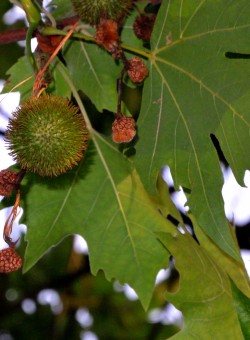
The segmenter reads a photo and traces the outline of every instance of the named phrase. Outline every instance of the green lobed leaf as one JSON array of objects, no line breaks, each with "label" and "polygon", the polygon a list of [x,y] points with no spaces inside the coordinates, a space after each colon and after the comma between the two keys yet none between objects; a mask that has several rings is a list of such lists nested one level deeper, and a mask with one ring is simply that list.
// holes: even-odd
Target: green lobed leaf
[{"label": "green lobed leaf", "polygon": [[245,340],[250,338],[250,298],[242,293],[232,281],[231,282],[231,286],[235,304],[238,313],[238,317]]},{"label": "green lobed leaf", "polygon": [[5,73],[10,76],[9,77],[5,84],[1,93],[6,93],[20,91],[21,97],[21,101],[22,101],[29,98],[32,92],[33,85],[34,81],[34,73],[29,61],[27,57],[25,56],[24,56],[18,59],[18,61]]},{"label": "green lobed leaf", "polygon": [[[250,298],[250,283],[248,275],[245,268],[243,260],[237,261],[233,258],[227,254],[212,241],[204,232],[200,227],[190,212],[188,215],[192,222],[194,229],[195,234],[198,240],[200,245],[208,252],[213,259],[220,267],[224,269],[233,281],[236,286],[247,296]],[[236,237],[233,230],[231,230],[236,243]]]},{"label": "green lobed leaf", "polygon": [[117,106],[117,96],[116,79],[119,79],[121,67],[116,65],[110,54],[95,45],[85,43],[81,41],[75,41],[68,43],[64,50],[64,56],[71,77],[77,90],[80,90],[89,97],[100,113],[105,109],[106,109],[112,112],[116,112]]},{"label": "green lobed leaf", "polygon": [[53,9],[52,12],[53,17],[56,19],[60,19],[72,17],[77,15],[76,14],[73,7],[72,2],[71,0],[54,0],[49,3],[48,7]]},{"label": "green lobed leaf", "polygon": [[[22,103],[25,100],[30,98],[32,94],[32,91],[35,79],[33,70],[27,57],[25,56],[19,59],[16,64],[15,64],[7,71],[7,75],[9,75],[9,77],[5,84],[1,93],[7,93],[15,91],[19,91],[21,96],[20,102]],[[66,97],[70,99],[71,95],[70,89],[58,69],[58,65],[60,62],[60,67],[63,67],[64,71],[68,74],[67,68],[58,60],[51,65],[51,73],[53,76],[51,83],[48,88],[48,92]]]},{"label": "green lobed leaf", "polygon": [[68,74],[68,69],[57,59],[55,63],[53,64],[52,69],[51,71],[53,76],[53,80],[51,85],[51,89],[49,86],[49,92],[53,92],[54,95],[66,97],[70,100],[71,98],[71,92],[69,87],[61,73],[61,72],[58,67],[58,64],[60,64],[60,68],[64,68],[63,69],[66,74]]},{"label": "green lobed leaf", "polygon": [[166,182],[164,180],[161,174],[159,174],[157,178],[157,184],[156,182],[157,191],[157,195],[152,195],[151,200],[152,198],[152,200],[156,206],[156,207],[165,218],[169,217],[174,218],[177,222],[181,224],[182,222],[182,218],[180,213],[173,202],[170,195],[168,186]]},{"label": "green lobed leaf", "polygon": [[129,283],[136,291],[144,307],[148,307],[154,286],[155,276],[160,269],[166,267],[169,257],[155,236],[154,231],[176,232],[174,226],[163,218],[152,204],[140,181],[138,176],[131,166],[116,149],[99,135],[94,134],[95,149],[91,145],[84,161],[76,168],[70,172],[55,179],[43,179],[30,174],[27,195],[25,199],[25,223],[29,226],[26,238],[28,242],[25,258],[24,271],[32,267],[47,250],[58,243],[61,239],[70,234],[81,234],[88,242],[91,270],[95,274],[102,269],[108,279],[116,278],[123,283]]},{"label": "green lobed leaf", "polygon": [[[235,51],[246,53],[249,49],[250,25],[250,4],[248,0],[233,1],[217,0],[199,0],[185,1],[163,1],[158,15],[151,42],[152,52],[148,55],[150,62],[150,75],[146,81],[143,94],[141,113],[138,122],[139,142],[137,148],[136,166],[147,189],[153,191],[158,170],[164,165],[170,165],[176,188],[182,186],[191,192],[188,201],[188,205],[200,225],[209,237],[230,256],[239,259],[239,253],[227,224],[221,192],[223,180],[216,151],[211,140],[211,133],[217,137],[239,180],[245,169],[250,167],[250,158],[246,156],[248,153],[250,114],[247,107],[249,100],[245,94],[249,91],[249,84],[250,69],[247,60],[234,60],[226,58],[226,52]],[[233,146],[237,136],[237,147]],[[237,151],[239,145],[241,152]]]},{"label": "green lobed leaf", "polygon": [[170,253],[174,256],[176,267],[180,274],[179,289],[176,293],[166,293],[167,299],[183,312],[184,318],[184,326],[182,330],[170,339],[191,339],[195,338],[200,339],[244,339],[237,316],[231,290],[230,281],[223,269],[216,264],[206,251],[195,242],[189,234],[184,234],[176,233],[175,237],[169,234],[159,233],[159,237]]}]

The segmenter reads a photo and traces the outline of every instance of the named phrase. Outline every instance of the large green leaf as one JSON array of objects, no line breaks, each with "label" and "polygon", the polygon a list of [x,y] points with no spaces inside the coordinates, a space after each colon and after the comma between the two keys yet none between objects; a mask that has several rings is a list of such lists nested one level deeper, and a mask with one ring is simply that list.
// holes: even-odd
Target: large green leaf
[{"label": "large green leaf", "polygon": [[[7,71],[8,79],[5,84],[1,93],[7,93],[17,91],[19,91],[21,96],[21,102],[31,97],[35,78],[34,72],[28,59],[26,56],[23,56]],[[71,97],[71,93],[69,88],[61,74],[58,70],[58,64],[60,64],[60,68],[64,67],[64,71],[68,73],[67,69],[63,65],[57,58],[56,61],[52,64],[51,69],[51,73],[53,76],[51,80],[51,83],[48,88],[48,92],[58,95],[64,96],[69,98]]]},{"label": "large green leaf", "polygon": [[5,93],[14,92],[20,91],[21,97],[21,101],[27,99],[31,96],[33,85],[35,79],[31,64],[26,56],[19,58],[17,62],[5,73],[9,76],[7,81],[5,84],[1,93]]},{"label": "large green leaf", "polygon": [[[243,59],[239,60],[228,59],[225,55],[227,51],[249,52],[250,24],[250,4],[248,0],[233,1],[217,0],[198,0],[186,1],[163,1],[156,23],[152,38],[152,52],[148,55],[150,62],[150,75],[145,83],[141,112],[138,124],[139,144],[138,142],[136,165],[144,183],[148,189],[153,190],[159,168],[166,164],[170,166],[176,187],[182,186],[192,193],[187,200],[190,209],[205,232],[227,253],[235,259],[239,258],[238,249],[231,235],[225,216],[221,191],[223,180],[216,151],[211,140],[211,133],[219,139],[223,150],[238,179],[242,181],[243,170],[250,167],[250,160],[248,156],[250,113],[248,109],[249,96],[244,95],[250,88],[249,76],[250,76],[249,62]],[[237,147],[233,146],[237,138]]]},{"label": "large green leaf", "polygon": [[148,306],[154,286],[155,277],[159,269],[167,265],[168,257],[164,249],[156,238],[154,231],[175,232],[175,228],[161,216],[152,203],[144,189],[136,172],[132,170],[130,162],[126,161],[114,147],[99,136],[94,134],[95,148],[91,145],[86,158],[78,167],[67,174],[53,180],[41,179],[37,176],[29,175],[28,190],[25,202],[25,222],[28,226],[28,232],[26,238],[28,242],[25,258],[24,270],[26,271],[33,266],[42,255],[52,246],[56,245],[65,236],[71,234],[81,234],[88,242],[91,268],[94,275],[102,268],[108,279],[116,278],[121,282],[128,282],[138,294],[144,307]]},{"label": "large green leaf", "polygon": [[170,339],[244,339],[238,319],[231,290],[230,281],[223,269],[216,264],[205,250],[201,247],[187,234],[183,235],[177,232],[174,238],[170,235],[160,233],[159,236],[162,242],[175,258],[176,263],[176,267],[180,274],[179,290],[175,293],[167,293],[167,299],[183,312],[184,318],[184,326],[182,330]]},{"label": "large green leaf", "polygon": [[71,0],[54,0],[49,3],[48,7],[52,9],[52,13],[54,18],[58,20],[60,19],[72,17],[77,15],[76,14],[74,10],[73,5]]},{"label": "large green leaf", "polygon": [[[195,234],[198,239],[199,243],[210,255],[213,259],[220,267],[224,269],[231,278],[236,286],[247,296],[250,298],[250,283],[248,275],[246,270],[244,264],[243,260],[237,261],[233,258],[227,254],[212,241],[204,232],[200,227],[190,212],[189,215],[193,225]],[[231,229],[233,237],[235,237],[233,229]]]},{"label": "large green leaf", "polygon": [[71,76],[77,89],[83,91],[91,100],[96,107],[101,113],[103,109],[106,109],[116,113],[117,103],[117,90],[116,81],[119,77],[121,67],[118,67],[110,55],[99,47],[91,44],[86,44],[80,41],[69,42],[64,50],[64,56]]},{"label": "large green leaf", "polygon": [[249,296],[244,295],[236,286],[234,282],[231,282],[231,286],[234,299],[234,302],[237,310],[239,322],[240,322],[241,328],[245,339],[249,339],[250,337],[250,301]]}]

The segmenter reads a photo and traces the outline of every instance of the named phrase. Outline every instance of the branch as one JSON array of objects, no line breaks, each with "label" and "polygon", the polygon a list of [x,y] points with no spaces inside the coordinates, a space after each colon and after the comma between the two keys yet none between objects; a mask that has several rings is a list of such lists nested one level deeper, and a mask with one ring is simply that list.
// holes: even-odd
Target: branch
[{"label": "branch", "polygon": [[[7,30],[3,32],[0,32],[0,45],[11,43],[24,40],[26,39],[26,36],[28,28],[27,27],[23,27],[25,28],[11,29]],[[58,27],[62,28],[67,26],[72,25],[78,21],[79,19],[79,17],[78,16],[74,16],[74,17],[62,19],[62,20],[57,21],[57,27]]]}]

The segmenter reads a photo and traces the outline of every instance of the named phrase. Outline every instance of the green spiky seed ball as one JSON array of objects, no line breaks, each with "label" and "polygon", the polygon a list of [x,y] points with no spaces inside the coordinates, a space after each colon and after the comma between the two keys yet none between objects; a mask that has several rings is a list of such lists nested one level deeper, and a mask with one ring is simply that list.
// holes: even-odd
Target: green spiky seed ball
[{"label": "green spiky seed ball", "polygon": [[133,0],[72,0],[73,6],[76,12],[79,16],[81,20],[91,25],[95,25],[99,23],[100,18],[103,17],[117,21],[127,15],[130,8],[131,8]]},{"label": "green spiky seed ball", "polygon": [[13,114],[13,118],[9,122],[5,137],[10,153],[22,169],[37,173],[42,176],[57,176],[71,168],[78,163],[83,156],[88,144],[89,135],[82,115],[78,114],[78,108],[71,104],[67,99],[57,96],[51,96],[46,94],[36,98],[34,97],[26,101],[20,106],[16,110]]}]

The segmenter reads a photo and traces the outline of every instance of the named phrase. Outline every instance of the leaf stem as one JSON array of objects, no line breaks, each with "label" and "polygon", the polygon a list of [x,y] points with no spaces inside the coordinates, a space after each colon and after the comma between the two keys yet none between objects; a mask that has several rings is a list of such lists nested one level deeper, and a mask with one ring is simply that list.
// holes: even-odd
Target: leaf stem
[{"label": "leaf stem", "polygon": [[[42,31],[41,33],[45,35],[59,35],[66,36],[67,32],[63,30],[58,29],[54,27],[45,27]],[[74,38],[78,38],[87,41],[91,42],[95,42],[95,41],[94,37],[86,35],[82,33],[73,33],[72,36]]]},{"label": "leaf stem", "polygon": [[42,69],[38,72],[33,88],[33,95],[34,95],[38,97],[45,88],[43,88],[44,85],[47,86],[45,85],[47,84],[43,84],[43,76],[45,72],[59,51],[66,42],[70,37],[73,33],[74,30],[78,24],[78,22],[76,22],[67,33],[63,39],[56,48],[53,53],[48,60]]},{"label": "leaf stem", "polygon": [[[121,44],[122,49],[126,51],[131,52],[140,56],[148,59],[152,59],[152,52],[148,52],[140,50],[131,46]],[[47,27],[43,29],[42,33],[45,35],[64,35],[64,37],[67,33],[65,31],[52,27]],[[77,38],[88,42],[95,42],[95,41],[94,37],[81,33],[73,33],[72,36],[73,38]]]},{"label": "leaf stem", "polygon": [[32,67],[36,72],[37,70],[37,66],[36,61],[32,52],[31,47],[31,40],[33,37],[34,30],[36,29],[37,25],[35,24],[30,24],[27,31],[26,38],[26,51],[28,59]]},{"label": "leaf stem", "polygon": [[91,136],[93,133],[93,129],[90,121],[87,114],[86,110],[80,97],[71,79],[62,66],[60,61],[58,59],[58,63],[57,66],[60,73],[61,73],[65,80],[68,84],[76,101],[83,116],[88,130]]},{"label": "leaf stem", "polygon": [[147,59],[152,59],[152,52],[148,52],[140,50],[131,46],[126,45],[122,44],[121,45],[122,49],[126,51],[131,52]]}]

